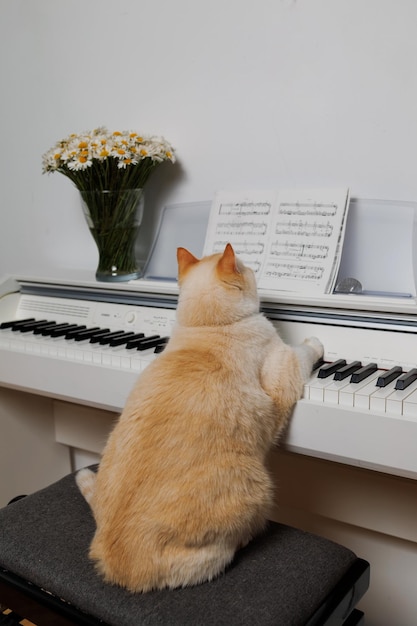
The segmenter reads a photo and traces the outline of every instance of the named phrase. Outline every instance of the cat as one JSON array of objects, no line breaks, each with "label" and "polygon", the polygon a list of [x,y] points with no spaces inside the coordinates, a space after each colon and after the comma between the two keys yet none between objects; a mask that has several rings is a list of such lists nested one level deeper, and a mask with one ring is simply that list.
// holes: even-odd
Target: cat
[{"label": "cat", "polygon": [[224,571],[236,552],[264,528],[273,499],[273,483],[265,467],[265,456],[286,425],[293,407],[302,394],[303,385],[323,351],[320,341],[312,337],[294,349],[284,344],[271,322],[260,311],[255,274],[236,257],[229,243],[223,252],[198,259],[184,248],[177,248],[178,276],[180,292],[174,329],[165,350],[142,372],[106,445],[97,475],[87,467],[78,473],[76,479],[80,489],[93,511],[96,527],[89,554],[106,581],[136,592],[195,585],[212,579]]}]

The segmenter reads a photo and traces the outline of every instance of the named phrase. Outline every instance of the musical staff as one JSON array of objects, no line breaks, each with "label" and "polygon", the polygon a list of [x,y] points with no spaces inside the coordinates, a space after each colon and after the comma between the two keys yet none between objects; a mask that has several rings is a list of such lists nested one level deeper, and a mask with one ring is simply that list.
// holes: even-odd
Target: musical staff
[{"label": "musical staff", "polygon": [[[243,256],[260,255],[264,253],[265,247],[262,242],[252,242],[244,241],[238,243],[234,245],[234,249],[236,254],[243,257]],[[229,239],[224,239],[215,241],[213,247],[213,252],[222,252],[229,241]]]},{"label": "musical staff", "polygon": [[289,279],[299,281],[319,281],[323,276],[325,269],[323,266],[305,264],[289,263],[282,263],[284,264],[270,262],[266,264],[265,272],[265,276],[275,279]]},{"label": "musical staff", "polygon": [[228,236],[241,235],[245,234],[248,235],[266,235],[269,223],[252,221],[242,222],[236,221],[223,222],[219,222],[216,228],[216,234],[219,235],[227,234]]},{"label": "musical staff", "polygon": [[242,216],[253,215],[269,215],[271,211],[272,206],[270,202],[256,202],[244,201],[242,202],[237,202],[221,203],[219,207],[219,215],[238,215]]},{"label": "musical staff", "polygon": [[307,258],[315,260],[318,259],[327,259],[329,252],[329,247],[328,245],[293,243],[286,241],[282,243],[278,241],[273,241],[271,244],[270,254],[276,256],[303,258]]},{"label": "musical staff", "polygon": [[334,217],[337,212],[337,204],[301,203],[280,203],[278,212],[282,215],[309,216]]},{"label": "musical staff", "polygon": [[255,273],[259,287],[265,289],[312,293],[310,292],[327,293],[332,292],[339,264],[344,234],[349,196],[348,189],[318,190],[288,190],[238,193],[230,192],[219,192],[214,199],[210,214],[204,250],[205,254],[222,251],[228,242],[232,244],[236,253]]},{"label": "musical staff", "polygon": [[317,221],[311,222],[307,220],[301,220],[291,221],[293,220],[276,222],[275,229],[275,234],[280,235],[291,235],[301,237],[331,237],[333,232],[333,226],[329,221],[325,222],[321,222]]}]

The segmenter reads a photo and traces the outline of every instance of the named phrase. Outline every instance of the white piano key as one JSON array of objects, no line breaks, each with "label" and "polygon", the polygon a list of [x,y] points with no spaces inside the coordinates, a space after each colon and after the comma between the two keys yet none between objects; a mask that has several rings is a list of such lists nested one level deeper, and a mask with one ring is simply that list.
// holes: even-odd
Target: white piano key
[{"label": "white piano key", "polygon": [[339,404],[339,400],[340,392],[344,390],[349,384],[349,378],[342,381],[332,381],[330,385],[326,386],[324,389],[324,402],[332,404]]},{"label": "white piano key", "polygon": [[393,391],[386,401],[386,409],[388,414],[398,416],[403,416],[403,402],[415,391],[417,391],[417,380],[415,382],[409,385],[406,389],[402,390],[397,390]]},{"label": "white piano key", "polygon": [[111,366],[114,367],[120,368],[121,364],[121,357],[116,355],[111,355]]},{"label": "white piano key", "polygon": [[85,362],[92,363],[93,359],[93,355],[91,351],[89,350],[82,350],[82,355],[84,363]]},{"label": "white piano key", "polygon": [[121,356],[121,365],[120,363],[121,368],[126,369],[131,369],[131,358],[127,356]]},{"label": "white piano key", "polygon": [[376,381],[379,375],[379,372],[375,372],[369,377],[365,379],[359,383],[350,383],[344,388],[339,392],[339,404],[349,407],[354,407],[355,394],[360,392],[363,388],[367,386],[371,383],[376,386]]},{"label": "white piano key", "polygon": [[403,416],[412,419],[413,421],[417,421],[417,390],[416,390],[406,398],[403,402]]},{"label": "white piano key", "polygon": [[372,395],[379,389],[376,385],[376,380],[380,374],[381,370],[377,370],[377,374],[376,379],[371,380],[363,387],[354,394],[354,406],[358,408],[365,409],[369,410],[370,406],[370,400]]},{"label": "white piano key", "polygon": [[309,399],[315,401],[320,402],[324,402],[324,389],[331,384],[332,380],[332,376],[328,378],[318,378],[318,371],[308,383],[309,391]]},{"label": "white piano key", "polygon": [[391,395],[395,389],[395,380],[385,387],[377,387],[376,391],[370,396],[370,407],[371,411],[386,412],[386,401],[387,397]]},{"label": "white piano key", "polygon": [[140,358],[131,358],[131,366],[132,370],[139,372],[142,370],[142,362]]}]

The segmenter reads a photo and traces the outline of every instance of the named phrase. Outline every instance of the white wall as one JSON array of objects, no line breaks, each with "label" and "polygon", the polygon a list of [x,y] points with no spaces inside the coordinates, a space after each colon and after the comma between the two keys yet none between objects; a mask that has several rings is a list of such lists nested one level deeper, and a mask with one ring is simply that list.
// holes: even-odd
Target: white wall
[{"label": "white wall", "polygon": [[415,155],[417,143],[417,39],[415,35],[417,4],[414,0],[211,0],[207,2],[185,0],[0,0],[0,137],[0,274],[35,271],[47,272],[50,267],[95,269],[97,254],[81,213],[77,193],[62,175],[41,175],[41,155],[63,136],[99,125],[162,134],[176,146],[180,164],[157,171],[148,188],[148,203],[156,213],[165,203],[211,199],[217,188],[274,188],[285,185],[308,186],[350,185],[352,196],[413,200],[417,198]]}]

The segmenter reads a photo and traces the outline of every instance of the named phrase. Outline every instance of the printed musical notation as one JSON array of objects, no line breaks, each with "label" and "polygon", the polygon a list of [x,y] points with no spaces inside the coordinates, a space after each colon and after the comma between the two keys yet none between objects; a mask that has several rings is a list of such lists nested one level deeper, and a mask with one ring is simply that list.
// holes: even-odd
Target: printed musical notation
[{"label": "printed musical notation", "polygon": [[220,204],[219,209],[219,215],[237,215],[241,216],[256,215],[269,215],[271,211],[272,206],[270,202],[243,201],[241,202],[225,202]]},{"label": "printed musical notation", "polygon": [[218,192],[212,204],[204,249],[205,254],[222,251],[228,241],[233,245],[236,253],[255,272],[258,284],[261,289],[290,291],[308,293],[330,293],[333,289],[341,256],[349,199],[349,189],[299,190],[284,190],[277,191],[253,192],[248,193]]},{"label": "printed musical notation", "polygon": [[277,222],[275,228],[275,233],[278,235],[285,235],[313,237],[331,237],[333,230],[333,226],[329,221],[325,222],[310,222],[307,220],[302,220],[292,221],[285,221]]},{"label": "printed musical notation", "polygon": [[329,253],[329,246],[325,245],[305,243],[293,243],[288,241],[282,242],[278,240],[271,243],[271,255],[288,258],[293,257],[300,259],[300,258],[317,259],[326,259]]}]

